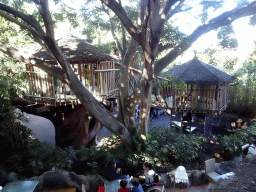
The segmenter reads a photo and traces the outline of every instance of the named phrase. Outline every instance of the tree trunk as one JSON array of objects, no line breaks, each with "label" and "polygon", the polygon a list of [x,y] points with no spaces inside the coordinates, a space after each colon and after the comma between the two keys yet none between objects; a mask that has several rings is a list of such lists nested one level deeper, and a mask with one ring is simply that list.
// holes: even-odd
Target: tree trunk
[{"label": "tree trunk", "polygon": [[151,98],[152,84],[152,80],[150,80],[142,79],[141,86],[141,95],[140,112],[140,116],[139,121],[140,121],[139,125],[138,130],[139,135],[146,135],[148,131],[148,123],[150,111],[151,103]]},{"label": "tree trunk", "polygon": [[118,99],[119,105],[119,111],[118,120],[124,124],[127,129],[130,129],[134,127],[134,112],[136,105],[138,102],[139,98],[136,89],[130,96],[129,93],[129,66],[131,62],[135,52],[138,45],[138,44],[133,38],[130,43],[129,47],[126,53],[122,64],[121,73],[119,84],[119,95]]}]

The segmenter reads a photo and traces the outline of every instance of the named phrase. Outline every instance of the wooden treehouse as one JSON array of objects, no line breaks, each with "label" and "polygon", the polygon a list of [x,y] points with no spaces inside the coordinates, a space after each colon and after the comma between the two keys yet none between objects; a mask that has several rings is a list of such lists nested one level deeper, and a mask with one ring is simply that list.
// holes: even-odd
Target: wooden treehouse
[{"label": "wooden treehouse", "polygon": [[184,81],[187,86],[187,91],[182,91],[172,86],[165,87],[163,88],[169,109],[174,112],[178,112],[181,116],[181,126],[182,128],[184,114],[201,114],[208,115],[213,114],[217,115],[226,110],[228,103],[230,102],[229,97],[229,87],[230,83],[234,80],[234,77],[229,75],[222,71],[210,65],[204,63],[199,60],[195,56],[195,58],[182,65],[178,65],[162,74],[162,76],[168,75],[173,76]]},{"label": "wooden treehouse", "polygon": [[[58,43],[62,52],[66,55],[79,79],[88,90],[100,101],[104,100],[115,95],[117,91],[116,78],[116,71],[120,69],[118,69],[119,64],[110,56],[83,40],[70,36],[59,40]],[[75,96],[70,88],[55,77],[54,76],[50,76],[46,73],[33,65],[26,64],[26,73],[28,74],[29,86],[29,92],[28,96],[32,102],[43,103],[56,104],[61,105],[68,102],[79,102]],[[42,50],[35,54],[36,57],[40,58],[53,65],[57,65],[56,61],[46,52],[46,51]]]},{"label": "wooden treehouse", "polygon": [[[51,76],[33,65],[26,64],[26,72],[28,76],[29,87],[29,91],[26,96],[32,104],[40,104],[39,107],[34,107],[31,112],[31,106],[27,111],[50,119],[54,124],[56,132],[56,145],[63,147],[70,145],[77,146],[85,145],[100,132],[98,128],[99,124],[94,118],[90,116],[82,106],[70,88],[59,80],[54,76]],[[115,97],[118,90],[117,86],[118,74],[117,72],[121,66],[112,57],[83,40],[70,36],[69,37],[65,37],[57,41],[60,48],[65,55],[66,55],[79,79],[83,84],[95,97],[100,102],[112,97]],[[41,50],[34,55],[52,64],[57,65],[56,61],[43,50]]]}]

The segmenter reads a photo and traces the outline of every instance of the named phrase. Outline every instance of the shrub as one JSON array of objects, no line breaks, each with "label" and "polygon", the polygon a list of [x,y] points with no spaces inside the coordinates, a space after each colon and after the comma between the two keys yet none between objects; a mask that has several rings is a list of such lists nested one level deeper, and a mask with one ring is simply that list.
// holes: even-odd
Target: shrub
[{"label": "shrub", "polygon": [[254,124],[249,127],[245,129],[242,129],[236,132],[232,135],[228,136],[227,135],[223,136],[219,136],[217,137],[217,141],[219,142],[221,147],[224,152],[224,160],[229,160],[233,158],[242,154],[242,146],[249,143],[250,145],[256,138],[256,124]]},{"label": "shrub", "polygon": [[161,131],[156,131],[152,133],[151,137],[148,139],[147,144],[148,145],[147,152],[156,162],[162,162],[174,164],[175,166],[182,163],[188,163],[197,158],[198,158],[200,149],[200,145],[202,142],[202,140],[194,135],[182,135],[175,133],[175,129],[167,127],[168,128],[155,129]]}]

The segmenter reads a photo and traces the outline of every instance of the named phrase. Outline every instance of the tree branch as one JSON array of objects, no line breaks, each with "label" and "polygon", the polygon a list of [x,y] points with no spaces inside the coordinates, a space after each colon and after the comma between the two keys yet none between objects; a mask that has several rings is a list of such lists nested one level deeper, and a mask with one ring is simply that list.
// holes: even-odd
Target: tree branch
[{"label": "tree branch", "polygon": [[166,20],[166,16],[169,11],[170,11],[171,7],[176,1],[166,1],[162,3],[159,1],[153,1],[156,3],[152,5],[152,9],[154,9],[155,10],[151,12],[155,14],[154,15],[151,20],[151,38],[150,45],[151,49],[153,52],[154,56],[156,56],[158,52],[158,47],[161,36]]},{"label": "tree branch", "polygon": [[[122,42],[123,46],[122,53],[122,59],[123,57],[124,56],[127,49],[127,43],[125,29],[124,25],[121,23],[122,35]],[[119,0],[119,3],[122,7],[122,3],[121,0]]]},{"label": "tree branch", "polygon": [[170,49],[175,47],[175,45],[170,43],[168,44],[162,45],[164,44],[160,43],[158,49],[158,54],[165,50]]},{"label": "tree branch", "polygon": [[52,65],[47,63],[42,60],[32,57],[26,58],[23,56],[22,55],[19,50],[9,45],[4,43],[5,42],[0,41],[0,51],[1,51],[14,59],[27,64],[32,64],[43,70],[50,75],[55,76],[63,82],[68,84],[68,82],[69,82],[64,73],[62,69],[58,67],[56,67]]},{"label": "tree branch", "polygon": [[33,36],[38,36],[39,38],[42,37],[42,34],[41,34],[33,28],[28,25],[27,25],[24,23],[22,23],[13,17],[8,14],[7,14],[2,11],[0,11],[0,16],[1,16],[10,21],[20,26],[21,27],[26,29],[31,32]]},{"label": "tree branch", "polygon": [[132,22],[130,18],[127,15],[125,11],[121,5],[120,7],[120,5],[117,1],[113,0],[101,0],[104,4],[110,8],[119,18],[124,25],[129,34],[134,38],[132,39],[134,39],[141,44],[146,43],[142,41],[145,40],[142,37],[141,33],[137,28]]},{"label": "tree branch", "polygon": [[111,29],[112,37],[113,37],[116,44],[116,46],[118,50],[121,54],[122,58],[124,57],[123,52],[123,50],[119,41],[115,33],[115,27],[112,19],[110,15],[108,10],[104,8],[103,2],[102,4],[102,10],[108,15],[111,27]]},{"label": "tree branch", "polygon": [[210,31],[218,28],[222,26],[230,24],[234,21],[242,17],[248,16],[251,15],[256,14],[256,3],[255,1],[242,8],[237,8],[233,10],[224,13],[215,18],[210,20],[207,24],[202,25],[195,29],[193,33],[184,40],[177,46],[164,57],[158,61],[155,65],[155,75],[158,76],[165,67],[175,59],[182,53],[188,49],[200,36]]},{"label": "tree branch", "polygon": [[44,32],[40,24],[35,20],[33,16],[29,15],[26,15],[16,10],[15,10],[12,8],[1,3],[0,4],[0,10],[2,10],[15,16],[20,18],[27,23],[37,31],[38,31],[39,34],[44,35]]},{"label": "tree branch", "polygon": [[36,4],[39,11],[42,17],[43,17],[44,23],[46,30],[46,36],[51,37],[53,41],[54,39],[54,29],[52,20],[51,15],[49,9],[48,0],[44,0],[38,1],[39,0],[34,0],[35,5]]},{"label": "tree branch", "polygon": [[169,20],[172,16],[176,14],[176,13],[183,12],[181,9],[182,7],[182,5],[185,0],[181,0],[177,6],[175,6],[175,7],[167,16],[167,20]]}]

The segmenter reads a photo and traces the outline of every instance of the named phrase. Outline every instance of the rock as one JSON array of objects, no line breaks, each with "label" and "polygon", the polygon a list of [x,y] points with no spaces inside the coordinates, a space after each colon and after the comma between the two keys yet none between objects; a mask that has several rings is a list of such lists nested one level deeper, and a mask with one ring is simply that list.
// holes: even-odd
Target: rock
[{"label": "rock", "polygon": [[201,171],[197,170],[194,170],[191,175],[191,181],[192,185],[196,185],[200,186],[204,184],[204,175]]},{"label": "rock", "polygon": [[235,157],[233,160],[233,162],[237,165],[239,165],[242,161],[243,160],[242,156],[238,157]]},{"label": "rock", "polygon": [[43,175],[43,180],[42,187],[45,189],[67,188],[68,186],[68,182],[66,178],[59,172],[55,171],[48,171],[50,172],[45,172]]},{"label": "rock", "polygon": [[37,176],[36,176],[29,178],[28,181],[39,181],[41,179]]},{"label": "rock", "polygon": [[22,181],[28,180],[28,178],[24,176],[20,176],[19,180]]},{"label": "rock", "polygon": [[248,155],[243,159],[243,163],[252,163],[256,162],[256,156],[254,155]]},{"label": "rock", "polygon": [[81,189],[82,183],[82,182],[78,175],[75,174],[77,173],[71,172],[68,174],[69,179],[68,180],[68,185],[71,187],[76,187],[77,189]]},{"label": "rock", "polygon": [[7,180],[7,182],[19,181],[20,176],[16,173],[14,172],[12,172],[8,174],[6,178]]},{"label": "rock", "polygon": [[4,186],[7,182],[6,176],[8,175],[7,172],[3,171],[5,170],[0,169],[0,186]]},{"label": "rock", "polygon": [[172,187],[172,182],[170,176],[168,174],[164,174],[162,175],[161,176],[161,180],[164,181],[165,185],[165,188],[169,188]]},{"label": "rock", "polygon": [[97,175],[88,175],[90,176],[79,175],[79,177],[84,185],[85,185],[85,190],[88,191],[93,192],[97,192],[98,187],[102,185],[104,183],[104,179],[101,176]]},{"label": "rock", "polygon": [[76,188],[76,192],[82,192],[82,184],[84,184],[86,191],[95,192],[97,192],[98,187],[104,183],[104,179],[100,176],[96,175],[89,176],[79,175],[73,172],[69,172],[64,170],[60,170],[56,171],[49,171],[38,177],[33,177],[28,180],[38,180],[39,182],[34,192],[40,192],[48,189],[61,188]]},{"label": "rock", "polygon": [[220,163],[215,163],[215,172],[221,175],[229,172],[233,172],[231,171],[234,170],[236,168],[237,164],[232,161],[223,161]]}]

